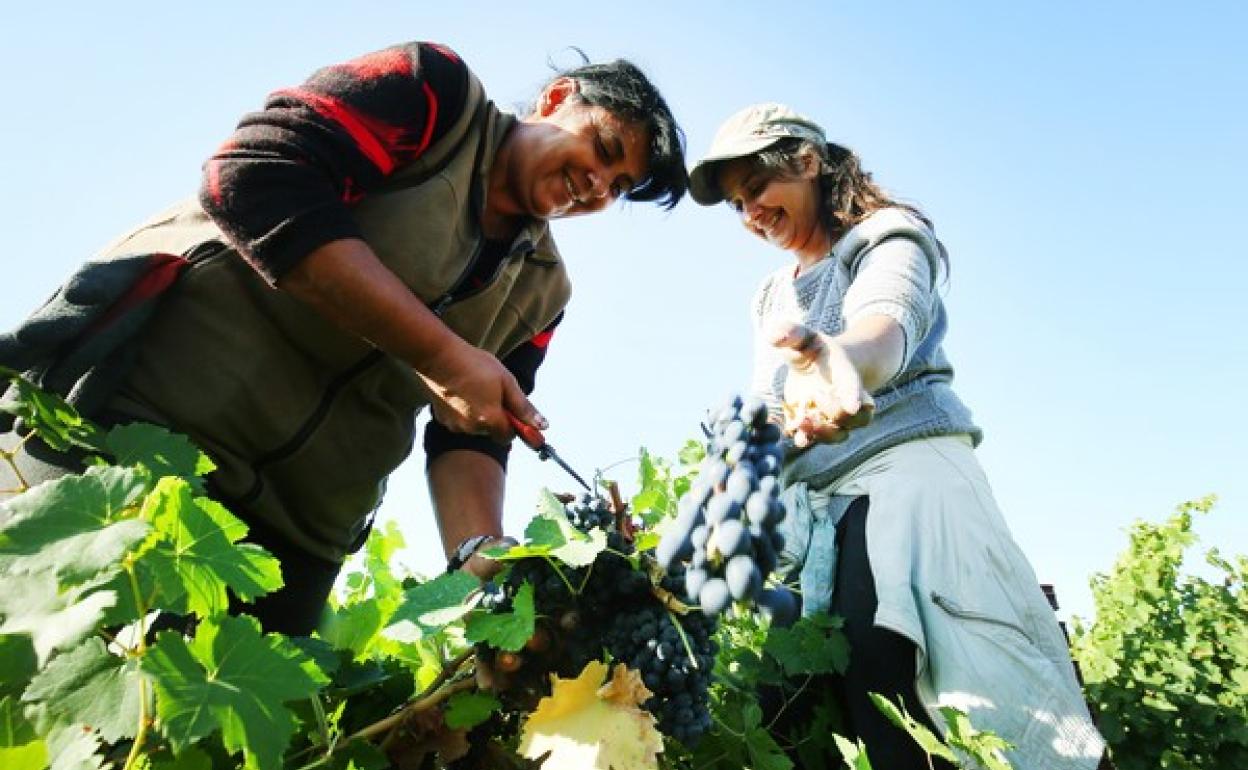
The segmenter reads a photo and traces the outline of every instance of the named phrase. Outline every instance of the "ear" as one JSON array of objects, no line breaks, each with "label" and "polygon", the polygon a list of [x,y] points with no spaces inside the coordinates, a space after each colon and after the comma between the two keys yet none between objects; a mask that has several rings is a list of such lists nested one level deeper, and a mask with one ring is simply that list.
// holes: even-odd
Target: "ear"
[{"label": "ear", "polygon": [[573,78],[562,76],[556,78],[546,85],[538,100],[535,111],[539,117],[547,117],[579,92],[579,83]]},{"label": "ear", "polygon": [[812,180],[818,177],[823,169],[823,163],[822,159],[817,152],[810,147],[803,145],[799,151],[799,158],[801,165],[801,169],[800,178],[804,180]]}]

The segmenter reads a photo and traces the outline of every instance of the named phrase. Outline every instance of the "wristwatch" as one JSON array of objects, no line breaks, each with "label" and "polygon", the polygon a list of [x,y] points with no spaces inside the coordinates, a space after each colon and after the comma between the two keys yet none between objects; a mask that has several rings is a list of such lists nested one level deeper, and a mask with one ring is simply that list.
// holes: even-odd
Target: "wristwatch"
[{"label": "wristwatch", "polygon": [[482,534],[465,538],[456,548],[447,563],[446,573],[450,573],[461,569],[468,560],[487,542],[494,539],[493,535]]}]

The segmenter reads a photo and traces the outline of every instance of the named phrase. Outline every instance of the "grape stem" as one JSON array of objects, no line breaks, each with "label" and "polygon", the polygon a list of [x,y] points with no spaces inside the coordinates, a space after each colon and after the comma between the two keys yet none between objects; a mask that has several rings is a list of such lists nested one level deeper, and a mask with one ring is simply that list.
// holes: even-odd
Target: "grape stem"
[{"label": "grape stem", "polygon": [[676,598],[675,594],[660,586],[656,585],[651,585],[651,594],[657,598],[666,610],[682,615],[688,614],[693,608],[692,606],[687,604]]},{"label": "grape stem", "polygon": [[765,728],[769,731],[773,728],[780,717],[788,707],[791,704],[796,700],[813,680],[813,675],[808,674],[805,679],[791,697],[786,699]]},{"label": "grape stem", "polygon": [[669,608],[667,611],[687,653],[690,662],[693,668],[696,669],[702,668],[699,663],[686,634],[675,613]]},{"label": "grape stem", "polygon": [[635,538],[635,529],[631,518],[628,514],[628,505],[621,497],[618,485],[614,480],[606,483],[607,490],[611,498],[611,508],[615,518],[615,529],[624,537],[627,542],[632,543]]},{"label": "grape stem", "polygon": [[[123,769],[128,770],[135,768],[148,732],[149,720],[147,712],[148,698],[146,677],[138,676],[139,714],[137,730]],[[145,621],[147,612],[132,559],[129,555],[123,565],[128,577],[138,613],[137,645],[135,649],[128,652],[141,658],[147,653]]]},{"label": "grape stem", "polygon": [[11,451],[0,450],[0,454],[10,467],[19,485],[15,490],[4,490],[5,493],[9,493],[16,494],[24,492],[30,489],[30,485],[21,472],[16,462],[15,457],[28,440],[35,435],[33,431],[22,438],[14,447]]},{"label": "grape stem", "polygon": [[541,557],[547,561],[572,595],[576,596],[580,596],[580,590],[574,588],[561,569],[560,569],[556,560],[548,556]]},{"label": "grape stem", "polygon": [[351,735],[346,742],[370,738],[398,727],[410,715],[427,710],[439,704],[456,693],[477,687],[477,683],[473,677],[467,677],[459,680],[447,683],[429,695],[408,703],[405,707],[398,712]]},{"label": "grape stem", "polygon": [[[418,697],[398,709],[389,716],[358,731],[334,743],[323,756],[306,765],[302,766],[299,770],[307,770],[324,764],[337,748],[357,740],[370,738],[383,733],[399,725],[407,715],[430,708],[457,692],[476,686],[475,677],[467,677],[449,685],[445,684],[463,665],[473,654],[473,650],[469,649],[463,652],[444,665],[439,673]],[[295,754],[292,760],[306,754],[315,748],[311,747]]]}]

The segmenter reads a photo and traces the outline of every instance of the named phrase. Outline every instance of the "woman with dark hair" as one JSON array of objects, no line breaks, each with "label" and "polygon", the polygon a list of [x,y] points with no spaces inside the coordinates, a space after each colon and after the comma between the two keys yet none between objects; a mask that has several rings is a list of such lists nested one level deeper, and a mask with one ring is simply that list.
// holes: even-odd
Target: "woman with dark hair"
[{"label": "woman with dark hair", "polygon": [[752,305],[756,336],[753,388],[793,438],[794,450],[784,463],[786,562],[798,575],[805,614],[828,611],[843,616],[851,648],[849,667],[836,688],[850,729],[865,741],[874,766],[898,770],[929,768],[926,757],[906,735],[886,721],[867,696],[874,691],[896,701],[931,726],[944,725],[937,708],[950,705],[967,712],[976,728],[992,730],[1016,746],[1006,754],[1019,770],[1089,769],[1096,767],[1104,746],[1087,713],[1063,636],[1025,557],[1015,545],[973,452],[982,434],[951,387],[953,370],[941,347],[948,322],[938,290],[948,258],[924,213],[884,192],[849,149],[827,141],[821,127],[781,104],[759,104],[738,112],[721,126],[706,157],[690,173],[690,193],[705,206],[726,200],[749,231],[791,254],[793,260],[764,279]]},{"label": "woman with dark hair", "polygon": [[[318,70],[300,85],[273,92],[206,161],[198,198],[180,203],[114,242],[16,332],[0,336],[0,362],[65,395],[89,417],[108,423],[148,420],[189,435],[216,463],[207,490],[249,525],[249,539],[271,550],[284,565],[285,588],[246,607],[270,631],[307,635],[315,626],[343,559],[361,543],[390,475],[412,451],[418,412],[428,405],[434,415],[425,434],[426,472],[442,543],[452,566],[483,573],[496,563],[473,555],[502,536],[503,487],[512,417],[542,429],[547,424],[526,396],[572,291],[567,269],[550,233],[549,220],[601,211],[620,198],[675,206],[687,188],[682,133],[660,92],[634,64],[621,60],[575,68],[552,77],[524,116],[500,112],[464,60],[444,45],[413,41]],[[32,484],[77,469],[0,418],[0,447],[18,447],[22,478]],[[25,486],[5,476],[0,467],[0,490]]]}]

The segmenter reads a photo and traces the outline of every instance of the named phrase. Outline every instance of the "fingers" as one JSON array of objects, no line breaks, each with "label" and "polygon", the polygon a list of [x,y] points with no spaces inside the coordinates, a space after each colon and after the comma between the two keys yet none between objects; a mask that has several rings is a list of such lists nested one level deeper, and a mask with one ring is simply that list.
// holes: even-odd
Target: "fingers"
[{"label": "fingers", "polygon": [[782,321],[771,324],[767,331],[768,339],[773,346],[786,352],[786,356],[790,359],[790,366],[807,367],[816,360],[822,346],[821,335],[813,329],[802,324],[788,321]]},{"label": "fingers", "polygon": [[864,390],[854,395],[853,412],[843,406],[829,406],[813,401],[799,407],[786,414],[785,432],[792,437],[796,448],[805,448],[815,443],[840,443],[847,439],[850,432],[868,425],[874,417],[874,402]]},{"label": "fingers", "polygon": [[529,400],[515,379],[508,373],[508,377],[504,379],[502,399],[504,408],[521,421],[540,430],[545,430],[550,426],[546,419]]},{"label": "fingers", "polygon": [[466,561],[462,569],[484,581],[489,579],[499,572],[503,566],[502,562],[490,557],[482,555],[482,552],[501,546],[511,547],[517,544],[516,539],[506,536],[485,541],[478,549],[476,553]]}]

